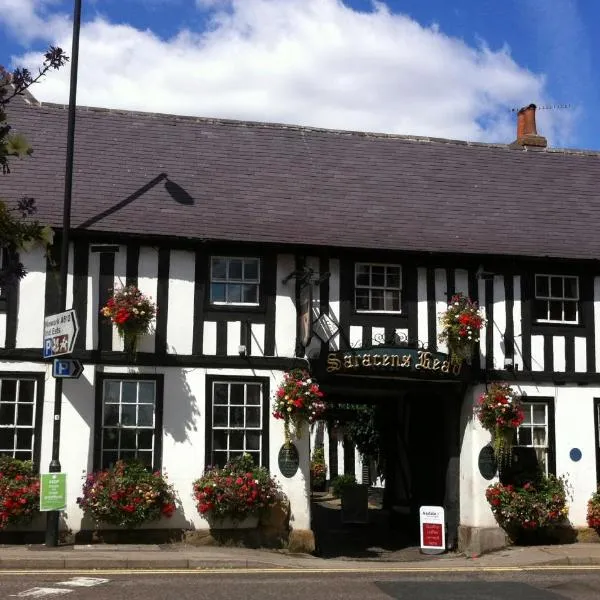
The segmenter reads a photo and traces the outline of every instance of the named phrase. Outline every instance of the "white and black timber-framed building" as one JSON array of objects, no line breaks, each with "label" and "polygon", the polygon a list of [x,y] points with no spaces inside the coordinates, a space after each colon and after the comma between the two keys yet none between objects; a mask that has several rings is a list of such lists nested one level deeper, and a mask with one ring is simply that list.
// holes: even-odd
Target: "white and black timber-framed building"
[{"label": "white and black timber-framed building", "polygon": [[[519,435],[521,445],[534,447],[545,470],[567,475],[574,491],[569,513],[573,526],[584,527],[586,504],[600,477],[599,413],[600,407],[600,201],[600,154],[547,148],[539,135],[520,136],[511,146],[79,107],[78,111],[67,304],[76,309],[81,329],[73,356],[86,365],[81,379],[64,382],[61,464],[68,477],[67,526],[74,531],[84,528],[76,501],[84,474],[117,458],[137,456],[168,473],[182,500],[182,508],[164,527],[206,528],[192,503],[191,483],[204,469],[237,450],[249,450],[277,476],[290,500],[294,530],[310,530],[308,483],[309,439],[299,439],[300,469],[291,479],[280,475],[277,458],[284,430],[271,416],[272,395],[286,369],[309,364],[331,400],[364,402],[383,398],[398,426],[398,470],[405,474],[393,481],[396,503],[445,505],[450,539],[475,548],[483,532],[494,537],[496,525],[483,493],[492,480],[484,478],[477,460],[490,437],[473,418],[472,404],[490,381],[508,381],[525,396],[528,417]],[[54,383],[41,349],[43,316],[57,311],[57,264],[36,250],[20,257],[29,274],[0,300],[0,452],[31,459],[45,471],[51,453]],[[2,179],[2,197],[11,202],[24,194],[36,198],[39,219],[60,231],[67,110],[63,106],[38,103],[29,95],[10,104],[10,122],[31,142],[35,153]],[[473,364],[458,373],[441,369],[445,348],[437,342],[439,316],[451,295],[461,290],[483,306],[487,320]],[[135,283],[159,305],[155,333],[143,338],[135,364],[128,361],[117,333],[98,313],[113,287],[126,282]],[[312,290],[313,339],[303,348],[299,314],[304,282]],[[362,359],[383,343],[391,355],[414,353],[410,365],[390,357],[390,368],[382,372],[376,358]],[[418,368],[418,349],[433,352],[427,368]],[[344,364],[345,355],[361,355],[360,369]],[[136,398],[136,410],[128,408],[128,396]],[[519,113],[531,121],[535,108]]]}]

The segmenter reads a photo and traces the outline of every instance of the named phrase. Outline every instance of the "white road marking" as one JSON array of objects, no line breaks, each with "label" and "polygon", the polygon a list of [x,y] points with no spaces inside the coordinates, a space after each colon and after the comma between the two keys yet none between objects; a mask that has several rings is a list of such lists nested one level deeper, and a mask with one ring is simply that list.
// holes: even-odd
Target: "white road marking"
[{"label": "white road marking", "polygon": [[57,583],[56,585],[61,585],[79,587],[91,587],[109,582],[111,580],[103,578],[83,577],[75,577],[67,581],[62,581]]},{"label": "white road marking", "polygon": [[62,588],[48,588],[36,587],[11,596],[12,597],[41,597],[55,595],[60,595],[69,593],[74,590]]}]

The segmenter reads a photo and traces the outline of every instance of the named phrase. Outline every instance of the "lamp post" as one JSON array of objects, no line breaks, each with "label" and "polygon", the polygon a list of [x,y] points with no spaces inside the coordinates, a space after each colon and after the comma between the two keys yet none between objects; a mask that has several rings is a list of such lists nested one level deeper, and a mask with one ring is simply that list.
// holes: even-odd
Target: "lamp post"
[{"label": "lamp post", "polygon": [[[82,0],[74,0],[74,8],[72,42],[67,139],[64,194],[62,235],[60,261],[58,311],[66,311],[66,294],[68,270],[69,240],[72,195],[76,106],[80,27],[81,21],[81,8]],[[53,423],[52,454],[48,472],[55,473],[62,472],[59,457],[61,425],[63,382],[62,378],[56,378],[55,383],[55,391]],[[58,546],[59,518],[60,511],[49,511],[47,515],[47,525],[45,539],[46,546]]]}]

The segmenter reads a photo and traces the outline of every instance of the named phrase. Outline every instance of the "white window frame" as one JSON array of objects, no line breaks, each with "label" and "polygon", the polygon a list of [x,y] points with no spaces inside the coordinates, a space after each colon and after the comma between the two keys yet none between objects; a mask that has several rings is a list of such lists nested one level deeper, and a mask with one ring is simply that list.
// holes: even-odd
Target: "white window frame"
[{"label": "white window frame", "polygon": [[[535,450],[539,465],[543,460],[545,476],[549,474],[550,450],[550,435],[551,431],[550,426],[550,403],[547,401],[540,400],[531,402],[523,401],[522,406],[525,416],[525,422],[517,429],[515,447],[532,448]],[[545,444],[535,444],[534,428],[543,428],[545,431]],[[534,423],[534,408],[544,408],[544,423],[540,422]],[[530,430],[531,443],[522,443],[522,430]]]},{"label": "white window frame", "polygon": [[[356,313],[398,314],[402,314],[402,266],[398,264],[386,263],[356,262],[354,268],[354,309]],[[399,310],[371,309],[357,309],[357,290],[369,290],[369,306],[372,307],[372,296],[371,291],[376,289],[384,291],[384,306],[385,304],[385,291],[393,291],[398,293]],[[372,286],[372,267],[385,267],[384,278],[384,286]],[[385,278],[387,278],[387,268],[398,269],[399,279],[399,287],[392,287],[385,285]],[[357,280],[359,267],[369,267],[369,275],[370,283],[368,286],[362,285],[358,285]]]},{"label": "white window frame", "polygon": [[[258,257],[253,257],[247,256],[243,257],[237,256],[225,256],[219,255],[210,257],[210,279],[209,283],[210,289],[210,304],[216,306],[259,306],[260,302],[261,266],[261,259]],[[224,284],[226,291],[226,298],[227,294],[228,286],[232,284],[241,285],[255,285],[257,292],[257,302],[238,302],[222,301],[215,301],[213,298],[213,283]],[[230,280],[228,276],[230,261],[237,260],[242,261],[242,279],[238,280]],[[227,267],[227,273],[225,278],[215,278],[213,275],[213,261],[218,259],[226,261]],[[246,261],[256,261],[258,264],[257,275],[257,279],[244,279],[244,265]]]},{"label": "white window frame", "polygon": [[[264,441],[264,436],[268,434],[263,415],[265,399],[265,391],[263,383],[252,379],[244,380],[233,380],[225,378],[211,380],[211,408],[210,421],[211,425],[210,456],[225,455],[225,463],[234,456],[238,456],[246,451],[253,456],[258,456],[258,464],[263,467]],[[242,408],[244,413],[244,427],[231,426],[231,408]],[[244,386],[244,404],[231,404],[231,386]],[[215,407],[227,407],[227,426],[215,425]],[[259,415],[259,426],[246,426],[247,413],[246,408],[258,409]],[[215,450],[215,435],[216,431],[226,431],[227,446],[225,450]],[[250,431],[259,433],[259,449],[247,449],[247,439],[245,434]],[[249,385],[259,387],[260,404],[247,404]],[[243,448],[230,448],[231,432],[243,431]],[[216,402],[215,390],[217,385],[227,385],[227,404]]]},{"label": "white window frame", "polygon": [[[0,455],[9,456],[23,460],[35,461],[37,412],[38,408],[37,404],[39,380],[33,377],[2,376],[0,373],[0,404],[4,405],[9,404],[15,405],[13,423],[0,424],[0,429],[5,430],[13,430],[13,441],[12,448],[7,448],[0,447]],[[19,394],[20,386],[23,381],[33,382],[34,387],[31,402],[19,402]],[[15,392],[15,396],[13,401],[1,400],[2,387],[5,381],[16,381]],[[32,411],[31,424],[18,424],[19,416],[19,409],[20,405],[32,405]],[[19,431],[29,430],[32,431],[30,448],[22,448],[18,447],[18,443]],[[27,457],[23,456],[26,451],[30,455]]]},{"label": "white window frame", "polygon": [[[534,279],[534,297],[535,301],[545,301],[547,304],[547,319],[536,318],[536,323],[561,324],[575,325],[579,324],[579,308],[580,294],[579,277],[575,275],[567,275],[540,273],[536,273]],[[575,280],[577,293],[575,298],[567,297],[564,296],[564,283],[566,279],[571,279]],[[562,319],[550,319],[550,301],[562,302]],[[561,278],[563,281],[563,296],[553,296],[551,292],[551,278]],[[568,320],[564,319],[565,308],[565,302],[573,302],[575,305],[575,320]],[[548,286],[548,295],[538,295],[538,285],[537,287],[538,278],[547,278]]]},{"label": "white window frame", "polygon": [[[122,452],[135,452],[134,457],[126,456],[124,460],[138,459],[139,451],[150,457],[149,468],[154,466],[157,442],[157,436],[162,434],[156,431],[157,423],[158,397],[158,382],[154,379],[145,379],[142,374],[139,378],[121,378],[117,375],[111,376],[102,379],[100,438],[100,468],[105,468],[109,466],[105,459],[106,454],[116,452],[118,460],[122,458]],[[154,391],[154,403],[140,402],[140,383],[152,384]],[[136,403],[123,403],[123,384],[136,384]],[[124,406],[136,406],[135,415],[135,425],[123,425],[121,422]],[[153,406],[151,425],[139,425],[140,406]],[[135,448],[124,448],[121,444],[121,436],[123,431],[135,432],[136,440]],[[119,397],[118,402],[107,402],[106,390],[109,383],[119,383]],[[107,406],[118,406],[118,418],[117,425],[105,425]],[[116,448],[105,449],[104,433],[108,430],[117,431],[117,443]],[[151,447],[139,448],[139,434],[144,431],[152,431],[152,440]]]}]

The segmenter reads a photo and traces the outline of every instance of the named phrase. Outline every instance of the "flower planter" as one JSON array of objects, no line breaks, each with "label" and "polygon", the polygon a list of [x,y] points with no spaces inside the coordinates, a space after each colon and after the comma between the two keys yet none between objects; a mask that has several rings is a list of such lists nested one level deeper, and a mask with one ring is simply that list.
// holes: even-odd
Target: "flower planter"
[{"label": "flower planter", "polygon": [[214,517],[208,517],[207,520],[211,529],[229,530],[234,529],[250,529],[257,528],[259,523],[259,516],[255,514],[253,515],[249,515],[242,519],[234,519],[231,517],[224,517],[220,518]]}]

